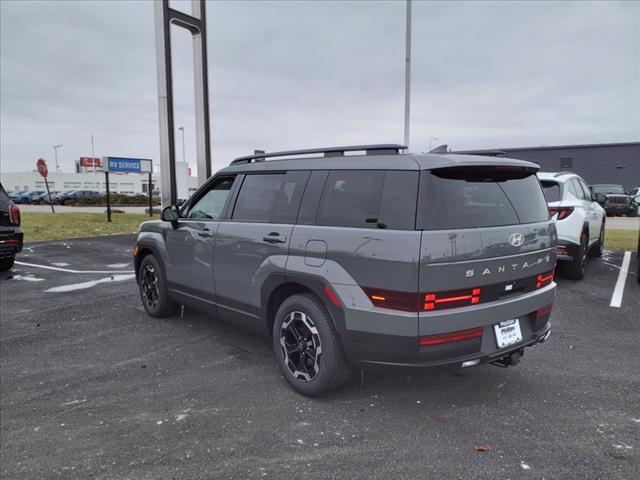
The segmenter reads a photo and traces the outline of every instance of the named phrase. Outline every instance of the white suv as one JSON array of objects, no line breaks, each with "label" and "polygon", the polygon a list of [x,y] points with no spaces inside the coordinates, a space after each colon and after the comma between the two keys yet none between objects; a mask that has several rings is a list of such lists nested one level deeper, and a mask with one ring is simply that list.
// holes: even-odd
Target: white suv
[{"label": "white suv", "polygon": [[606,214],[604,209],[599,205],[590,189],[581,177],[569,172],[552,173],[548,172],[537,173],[549,207],[550,214],[556,222],[558,234],[558,261],[563,261],[566,275],[571,278],[580,279],[584,277],[587,254],[597,257],[601,255],[604,243]]}]

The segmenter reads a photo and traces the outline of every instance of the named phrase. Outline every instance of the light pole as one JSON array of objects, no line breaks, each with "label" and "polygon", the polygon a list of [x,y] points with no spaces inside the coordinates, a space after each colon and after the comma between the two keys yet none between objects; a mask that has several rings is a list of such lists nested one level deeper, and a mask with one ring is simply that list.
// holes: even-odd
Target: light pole
[{"label": "light pole", "polygon": [[431,137],[429,140],[429,153],[432,149],[432,141],[434,140],[438,140],[438,138],[436,137]]},{"label": "light pole", "polygon": [[186,186],[185,195],[185,200],[187,200],[189,196],[188,181],[188,167],[185,156],[185,143],[184,128],[185,127],[181,126],[177,129],[181,132],[182,136],[182,149],[183,163],[185,163],[185,188]]},{"label": "light pole", "polygon": [[177,130],[181,131],[182,137],[182,144],[183,162],[186,163],[185,156],[185,142],[184,131],[184,127],[180,126]]},{"label": "light pole", "polygon": [[406,0],[406,28],[405,61],[405,101],[404,124],[404,145],[409,147],[410,137],[410,89],[411,67],[411,0]]},{"label": "light pole", "polygon": [[62,144],[58,144],[53,146],[54,152],[55,161],[56,173],[59,173],[59,166],[58,159],[57,150],[63,146]]}]

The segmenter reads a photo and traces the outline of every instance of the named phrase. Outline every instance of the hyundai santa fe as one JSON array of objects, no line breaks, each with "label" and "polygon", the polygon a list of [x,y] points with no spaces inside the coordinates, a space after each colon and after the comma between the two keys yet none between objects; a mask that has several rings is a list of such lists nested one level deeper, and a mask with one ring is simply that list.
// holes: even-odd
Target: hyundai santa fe
[{"label": "hyundai santa fe", "polygon": [[161,317],[175,313],[177,305],[188,305],[228,322],[258,327],[270,336],[276,360],[283,376],[296,391],[314,397],[346,383],[352,369],[380,368],[419,371],[434,368],[464,368],[488,362],[501,366],[516,365],[527,347],[545,341],[550,332],[550,314],[555,292],[554,273],[557,237],[533,163],[513,159],[447,154],[407,154],[401,145],[375,145],[264,153],[238,158],[206,182],[183,206],[166,206],[159,221],[143,222],[134,250],[136,276],[144,309],[152,316]]}]

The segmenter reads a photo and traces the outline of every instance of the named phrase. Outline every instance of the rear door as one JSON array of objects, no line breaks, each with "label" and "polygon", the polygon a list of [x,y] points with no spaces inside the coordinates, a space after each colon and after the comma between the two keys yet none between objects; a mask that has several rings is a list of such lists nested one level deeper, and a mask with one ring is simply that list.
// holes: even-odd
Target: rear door
[{"label": "rear door", "polygon": [[243,176],[242,183],[229,219],[219,225],[215,247],[215,265],[216,299],[219,314],[229,321],[261,320],[261,290],[264,283],[273,275],[283,276],[292,232],[309,175],[309,171],[286,171],[282,172],[249,173]]},{"label": "rear door", "polygon": [[[422,172],[417,216],[418,228],[422,230],[420,273],[420,294],[424,295],[422,307],[426,307],[427,296],[436,300],[434,305],[420,310],[461,307],[498,300],[535,289],[537,275],[554,270],[557,236],[554,223],[549,220],[546,202],[536,176],[516,167],[512,170],[493,167],[458,167]],[[443,331],[465,329],[465,325],[442,325]],[[421,317],[420,323],[426,322],[432,325],[439,320]]]}]

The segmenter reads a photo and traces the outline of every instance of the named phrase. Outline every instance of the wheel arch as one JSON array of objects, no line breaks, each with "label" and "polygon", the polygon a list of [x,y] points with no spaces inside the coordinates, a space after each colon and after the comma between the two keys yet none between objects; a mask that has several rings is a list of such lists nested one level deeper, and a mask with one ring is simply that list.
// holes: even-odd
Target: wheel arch
[{"label": "wheel arch", "polygon": [[326,283],[318,279],[299,276],[292,277],[287,275],[278,283],[272,283],[269,288],[263,289],[263,313],[266,323],[267,332],[270,338],[272,336],[276,313],[282,303],[288,298],[293,295],[300,294],[309,294],[316,298],[328,315],[337,331],[341,329],[339,327],[341,316],[341,310],[331,304],[327,300],[325,292]]}]

